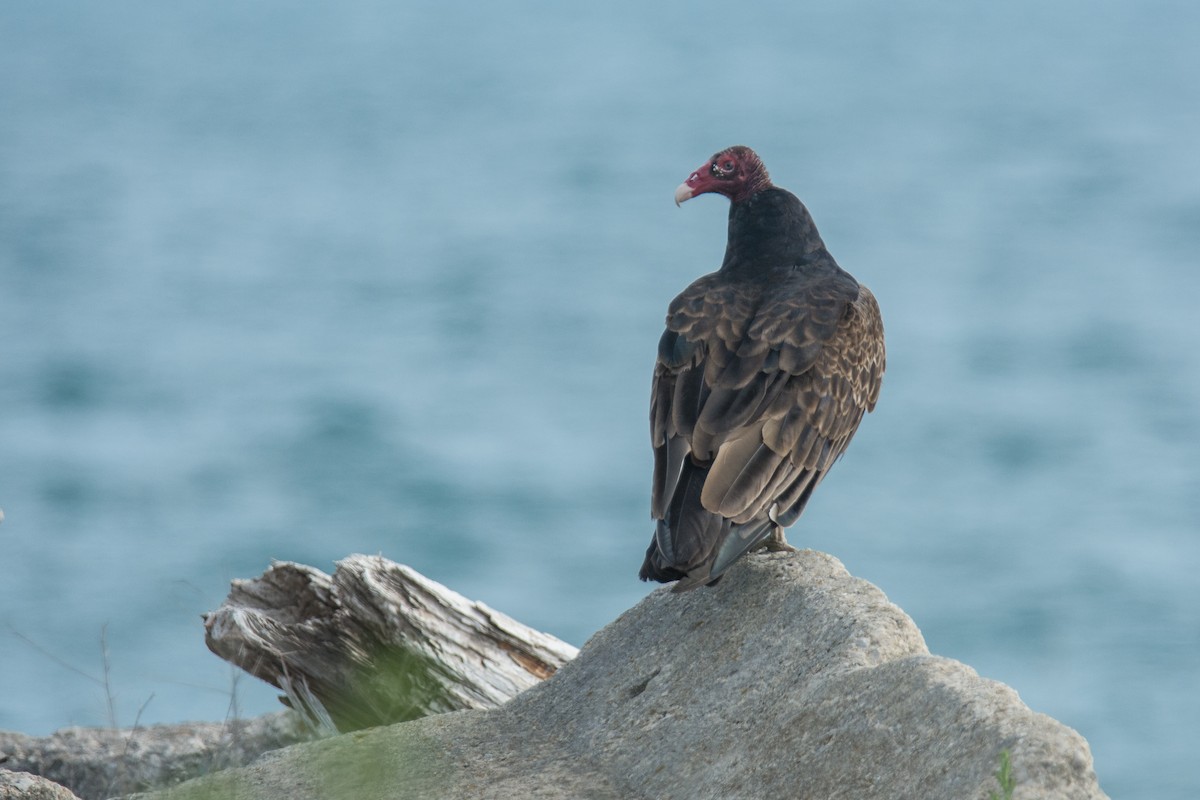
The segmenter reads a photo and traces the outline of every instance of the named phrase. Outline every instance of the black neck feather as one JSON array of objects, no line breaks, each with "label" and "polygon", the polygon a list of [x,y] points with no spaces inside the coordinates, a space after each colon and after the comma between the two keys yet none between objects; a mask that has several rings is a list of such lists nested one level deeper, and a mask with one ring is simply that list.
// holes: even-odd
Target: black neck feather
[{"label": "black neck feather", "polygon": [[765,273],[777,268],[787,268],[797,264],[828,259],[833,261],[824,244],[808,211],[798,198],[786,190],[773,187],[756,193],[744,201],[730,204],[727,248],[721,271],[737,273]]}]

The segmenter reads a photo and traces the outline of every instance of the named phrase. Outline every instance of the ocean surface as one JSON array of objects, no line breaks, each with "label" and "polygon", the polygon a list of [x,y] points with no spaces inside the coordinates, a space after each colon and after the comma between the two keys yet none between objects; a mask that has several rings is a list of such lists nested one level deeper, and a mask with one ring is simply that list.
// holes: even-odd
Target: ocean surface
[{"label": "ocean surface", "polygon": [[934,652],[964,661],[1088,738],[1102,787],[1116,799],[1200,797],[1200,578],[1200,5],[1185,2],[795,3],[342,2],[335,4],[11,0],[0,5],[0,509],[0,728],[42,735],[64,726],[216,720],[277,709],[274,690],[235,672],[205,649],[199,615],[221,604],[231,579],[257,576],[276,558],[325,568],[350,553],[381,553],[576,646],[652,589],[635,578],[649,534],[648,380],[667,302],[690,281],[720,264],[728,203],[708,195],[675,209],[672,190],[717,148],[741,142],[759,150],[776,181],[805,200],[835,257],[878,295],[887,328],[889,365],[880,404],[788,538],[834,555],[912,615]]}]

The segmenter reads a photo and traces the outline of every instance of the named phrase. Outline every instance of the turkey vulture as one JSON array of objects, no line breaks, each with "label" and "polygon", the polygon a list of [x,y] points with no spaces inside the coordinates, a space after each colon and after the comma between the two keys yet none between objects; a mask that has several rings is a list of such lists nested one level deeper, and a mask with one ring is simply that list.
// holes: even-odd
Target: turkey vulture
[{"label": "turkey vulture", "polygon": [[677,581],[675,592],[716,583],[734,561],[757,546],[790,551],[782,532],[800,516],[816,486],[845,450],[864,415],[876,406],[885,365],[883,326],[873,293],[838,266],[823,242],[806,207],[791,193],[773,185],[760,158],[748,147],[736,146],[719,152],[689,176],[674,194],[677,205],[702,193],[721,193],[731,201],[725,257],[719,269],[696,280],[670,304],[654,370],[650,416],[654,463],[651,512],[657,526],[640,572],[641,580]]}]

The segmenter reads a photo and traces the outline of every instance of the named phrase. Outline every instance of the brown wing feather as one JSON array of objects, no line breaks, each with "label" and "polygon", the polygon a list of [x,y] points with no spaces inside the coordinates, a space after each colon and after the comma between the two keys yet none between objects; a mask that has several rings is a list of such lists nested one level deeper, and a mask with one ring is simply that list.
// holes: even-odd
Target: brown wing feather
[{"label": "brown wing feather", "polygon": [[885,362],[882,325],[874,296],[850,279],[822,279],[799,283],[790,292],[768,292],[768,284],[729,284],[720,282],[714,273],[695,282],[671,304],[656,367],[652,394],[651,423],[656,465],[652,501],[653,515],[660,520],[669,504],[684,456],[711,465],[700,500],[706,509],[740,524],[767,515],[778,500],[777,514],[797,515],[814,487],[844,451],[865,412],[876,406]]}]

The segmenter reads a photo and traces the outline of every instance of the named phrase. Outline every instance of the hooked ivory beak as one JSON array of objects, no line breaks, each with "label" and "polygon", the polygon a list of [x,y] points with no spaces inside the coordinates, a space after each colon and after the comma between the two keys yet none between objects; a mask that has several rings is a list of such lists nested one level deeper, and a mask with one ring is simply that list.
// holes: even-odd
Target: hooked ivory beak
[{"label": "hooked ivory beak", "polygon": [[693,197],[693,188],[686,182],[684,182],[675,190],[674,199],[677,206],[679,206],[684,202]]}]

